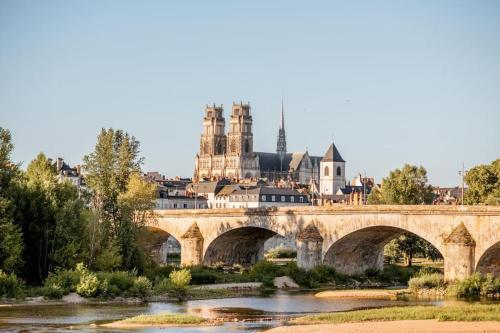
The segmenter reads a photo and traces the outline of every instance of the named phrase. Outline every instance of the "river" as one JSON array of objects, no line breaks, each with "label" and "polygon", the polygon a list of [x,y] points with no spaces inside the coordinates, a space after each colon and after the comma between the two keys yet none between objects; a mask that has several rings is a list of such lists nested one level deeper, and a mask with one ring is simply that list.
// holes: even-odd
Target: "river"
[{"label": "river", "polygon": [[[440,305],[446,302],[442,300],[380,300],[358,299],[330,299],[314,297],[314,293],[300,292],[286,292],[278,291],[272,295],[257,297],[247,297],[188,301],[180,303],[154,302],[142,304],[128,305],[124,304],[116,305],[67,304],[63,305],[34,305],[7,307],[0,308],[0,331],[7,332],[72,332],[76,331],[87,332],[117,332],[117,329],[107,329],[97,326],[100,324],[141,314],[147,314],[165,312],[172,312],[196,314],[209,318],[225,317],[231,321],[221,326],[193,328],[148,328],[132,331],[139,332],[160,332],[164,333],[181,332],[185,333],[220,332],[256,332],[281,325],[290,317],[308,313],[343,311],[361,308],[410,305],[417,304],[431,304]],[[130,332],[129,329],[122,332]]]}]

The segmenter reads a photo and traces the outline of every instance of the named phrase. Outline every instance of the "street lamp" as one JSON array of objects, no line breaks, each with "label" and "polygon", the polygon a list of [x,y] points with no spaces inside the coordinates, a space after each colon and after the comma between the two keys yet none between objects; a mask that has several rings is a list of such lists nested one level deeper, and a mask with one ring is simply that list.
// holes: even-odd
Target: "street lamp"
[{"label": "street lamp", "polygon": [[458,171],[458,173],[461,177],[461,206],[465,205],[464,204],[464,180],[465,174],[469,171],[465,170],[464,162],[461,171]]}]

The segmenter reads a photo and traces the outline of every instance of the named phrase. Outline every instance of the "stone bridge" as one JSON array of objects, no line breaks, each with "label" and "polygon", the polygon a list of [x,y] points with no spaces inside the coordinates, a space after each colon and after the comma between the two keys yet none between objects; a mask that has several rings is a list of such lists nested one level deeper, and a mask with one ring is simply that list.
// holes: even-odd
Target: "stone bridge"
[{"label": "stone bridge", "polygon": [[227,264],[252,264],[263,257],[264,242],[277,234],[296,241],[298,266],[309,269],[319,264],[330,265],[339,271],[350,274],[363,272],[368,268],[383,268],[383,246],[404,232],[410,232],[426,240],[439,250],[444,259],[445,278],[449,280],[466,277],[476,271],[500,275],[500,207],[474,206],[413,206],[369,205],[365,206],[344,206],[247,209],[165,210],[156,210],[157,219],[149,223],[148,228],[152,231],[162,234],[164,239],[171,236],[181,243],[181,264],[186,265],[211,264],[222,261]]}]

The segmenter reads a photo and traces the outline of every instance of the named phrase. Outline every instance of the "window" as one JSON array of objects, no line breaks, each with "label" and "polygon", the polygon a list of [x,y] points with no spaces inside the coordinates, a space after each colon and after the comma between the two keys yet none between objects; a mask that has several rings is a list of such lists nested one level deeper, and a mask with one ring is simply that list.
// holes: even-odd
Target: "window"
[{"label": "window", "polygon": [[175,202],[173,205],[173,208],[177,208],[177,204]]},{"label": "window", "polygon": [[342,175],[341,171],[341,167],[339,165],[337,168],[337,173],[336,171],[337,176],[341,176]]},{"label": "window", "polygon": [[271,197],[271,198],[274,203],[276,199],[274,195]]},{"label": "window", "polygon": [[283,202],[287,201],[286,200],[285,196],[281,196],[281,201]]},{"label": "window", "polygon": [[325,166],[324,171],[324,176],[329,176],[329,170],[328,166]]},{"label": "window", "polygon": [[291,196],[290,198],[290,202],[294,202],[295,201],[294,196]]},{"label": "window", "polygon": [[266,196],[264,195],[262,195],[262,201],[265,202],[266,200]]},{"label": "window", "polygon": [[246,139],[245,142],[245,153],[249,153],[250,149],[250,145],[248,139]]},{"label": "window", "polygon": [[183,208],[188,208],[187,205],[188,204],[183,204]]},{"label": "window", "polygon": [[300,197],[300,202],[303,203],[304,202],[304,198],[302,197]]}]

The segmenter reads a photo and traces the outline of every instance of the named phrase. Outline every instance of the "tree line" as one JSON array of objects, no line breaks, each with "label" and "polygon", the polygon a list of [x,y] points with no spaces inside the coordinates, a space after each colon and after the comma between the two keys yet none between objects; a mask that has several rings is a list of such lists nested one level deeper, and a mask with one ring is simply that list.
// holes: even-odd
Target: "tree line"
[{"label": "tree line", "polygon": [[156,195],[156,186],[143,180],[141,176],[141,167],[143,160],[139,155],[139,141],[121,130],[101,129],[93,152],[84,156],[82,168],[85,175],[86,191],[80,190],[69,181],[59,179],[54,165],[42,152],[28,164],[26,171],[21,170],[20,165],[12,162],[10,156],[14,147],[10,132],[0,127],[0,270],[15,274],[31,284],[40,284],[55,268],[72,269],[81,261],[90,269],[107,271],[117,269],[141,271],[151,261],[138,242],[138,235],[148,218],[152,218]]}]

